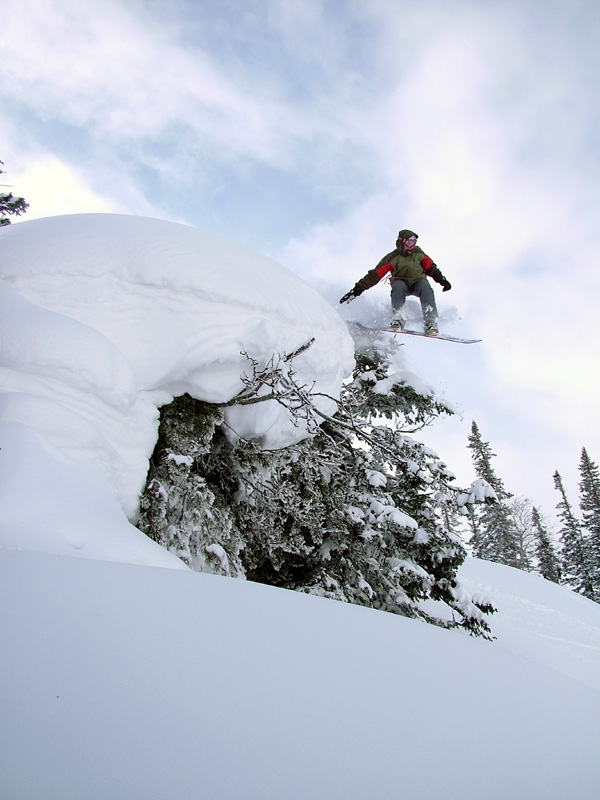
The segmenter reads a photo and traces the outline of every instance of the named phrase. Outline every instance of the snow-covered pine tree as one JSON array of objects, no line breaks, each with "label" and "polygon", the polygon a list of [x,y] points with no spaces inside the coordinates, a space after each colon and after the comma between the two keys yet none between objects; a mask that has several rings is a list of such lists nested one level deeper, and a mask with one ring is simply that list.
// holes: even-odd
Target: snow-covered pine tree
[{"label": "snow-covered pine tree", "polygon": [[[391,373],[389,353],[370,346],[357,353],[354,376],[345,388],[336,414],[328,418],[316,411],[307,388],[295,384],[292,373],[283,373],[280,358],[265,367],[252,362],[253,376],[248,376],[238,402],[259,402],[253,388],[269,386],[269,395],[312,422],[313,436],[279,451],[263,451],[254,443],[241,440],[225,426],[220,410],[184,396],[161,410],[160,436],[141,506],[140,527],[153,538],[181,555],[193,568],[238,575],[270,584],[421,618],[446,627],[462,626],[475,634],[490,635],[485,613],[494,611],[486,600],[472,597],[457,584],[456,571],[466,554],[459,537],[446,524],[482,492],[464,492],[453,486],[454,477],[437,455],[409,435],[442,413],[451,413],[429,392],[415,390],[405,375]],[[422,605],[426,600],[440,601],[440,616]]]},{"label": "snow-covered pine tree", "polygon": [[240,551],[243,547],[232,511],[231,494],[237,490],[237,480],[232,476],[222,476],[218,482],[210,479],[198,465],[203,457],[221,445],[220,427],[223,422],[222,413],[213,406],[197,401],[184,394],[162,409],[158,440],[151,461],[145,490],[141,498],[139,527],[160,544],[174,553],[196,571],[211,572],[232,576],[244,576],[244,571],[240,558]]},{"label": "snow-covered pine tree", "polygon": [[544,579],[557,583],[560,583],[560,568],[558,559],[550,538],[545,522],[544,522],[538,509],[534,505],[531,514],[533,528],[536,538],[536,555],[539,572]]},{"label": "snow-covered pine tree", "polygon": [[582,514],[582,526],[584,531],[589,567],[589,571],[595,600],[600,601],[600,472],[598,466],[590,458],[585,447],[582,450],[579,468],[580,472],[580,507]]},{"label": "snow-covered pine tree", "polygon": [[[13,215],[18,216],[26,212],[29,205],[23,197],[16,197],[11,193],[6,193],[0,192],[0,227],[11,224],[9,217]],[[4,170],[0,169],[0,174],[4,174]],[[5,166],[1,160],[0,165]]]},{"label": "snow-covered pine tree", "polygon": [[589,598],[594,600],[594,588],[590,568],[590,560],[580,522],[575,516],[565,490],[561,475],[555,470],[554,477],[554,485],[562,498],[556,507],[561,524],[559,535],[562,545],[561,582],[570,586],[577,592]]},{"label": "snow-covered pine tree", "polygon": [[496,562],[519,568],[526,569],[527,565],[521,552],[511,510],[508,502],[512,496],[504,487],[502,480],[496,475],[491,462],[494,455],[488,442],[483,441],[477,424],[473,420],[468,443],[476,473],[494,489],[495,498],[490,498],[485,505],[471,508],[471,525],[473,533],[470,542],[474,555],[479,558]]}]

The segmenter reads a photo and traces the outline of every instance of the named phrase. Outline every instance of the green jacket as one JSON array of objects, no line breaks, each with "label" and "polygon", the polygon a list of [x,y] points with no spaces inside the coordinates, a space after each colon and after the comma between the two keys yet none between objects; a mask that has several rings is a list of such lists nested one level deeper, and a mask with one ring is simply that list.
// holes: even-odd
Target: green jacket
[{"label": "green jacket", "polygon": [[384,276],[389,275],[392,282],[396,280],[403,280],[411,289],[419,279],[430,277],[441,285],[449,284],[436,265],[424,252],[420,247],[416,246],[412,252],[405,252],[397,249],[387,254],[381,260],[376,267],[371,270],[355,284],[354,290],[359,294],[377,284]]}]

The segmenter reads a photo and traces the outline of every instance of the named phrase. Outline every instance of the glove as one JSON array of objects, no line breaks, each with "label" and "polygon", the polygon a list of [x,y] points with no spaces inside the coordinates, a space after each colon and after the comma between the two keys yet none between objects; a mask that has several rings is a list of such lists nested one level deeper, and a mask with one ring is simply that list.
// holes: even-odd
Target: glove
[{"label": "glove", "polygon": [[442,287],[443,287],[442,291],[445,292],[451,290],[451,285],[449,281],[445,279],[441,282]]},{"label": "glove", "polygon": [[355,287],[340,298],[339,303],[341,304],[345,302],[350,302],[361,294],[363,291]]}]

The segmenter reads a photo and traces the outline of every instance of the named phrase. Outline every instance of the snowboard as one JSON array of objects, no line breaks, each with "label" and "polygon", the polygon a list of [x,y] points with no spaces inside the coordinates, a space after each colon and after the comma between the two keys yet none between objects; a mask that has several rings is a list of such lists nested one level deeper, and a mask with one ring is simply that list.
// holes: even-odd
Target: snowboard
[{"label": "snowboard", "polygon": [[477,343],[483,341],[480,339],[474,339],[458,337],[448,336],[441,333],[437,336],[428,336],[423,332],[406,329],[402,330],[398,328],[369,327],[359,322],[354,323],[362,330],[377,332],[386,332],[420,337],[429,339],[447,341],[458,343],[467,344]]}]

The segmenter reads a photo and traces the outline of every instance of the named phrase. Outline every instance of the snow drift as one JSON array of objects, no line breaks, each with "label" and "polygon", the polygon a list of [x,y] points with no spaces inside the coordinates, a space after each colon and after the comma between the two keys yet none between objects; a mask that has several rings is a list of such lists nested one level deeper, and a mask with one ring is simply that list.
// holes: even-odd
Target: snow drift
[{"label": "snow drift", "polygon": [[[183,392],[212,404],[230,401],[243,387],[241,376],[250,369],[249,357],[263,366],[274,356],[291,354],[314,338],[312,345],[287,364],[301,381],[315,387],[321,410],[331,412],[342,381],[353,365],[353,343],[338,315],[312,288],[274,261],[221,238],[179,224],[137,217],[93,214],[39,219],[7,227],[0,232],[0,414],[2,425],[0,461],[0,533],[5,544],[53,552],[112,558],[111,547],[100,532],[110,528],[119,530],[116,559],[175,566],[177,559],[163,552],[126,521],[134,518],[157,433],[158,408]],[[233,431],[271,448],[283,447],[307,435],[281,406],[270,400],[258,405],[226,408],[226,421]],[[79,499],[96,494],[96,515],[87,528],[88,515]],[[21,505],[30,496],[33,506]]]},{"label": "snow drift", "polygon": [[2,643],[10,657],[0,660],[0,695],[5,717],[0,730],[0,795],[7,800],[307,800],[565,800],[590,800],[597,796],[600,766],[597,756],[597,724],[600,711],[600,606],[564,588],[504,566],[475,561],[467,563],[467,584],[492,586],[498,609],[498,642],[489,642],[391,614],[244,581],[205,574],[0,550],[0,602],[3,613]]}]

